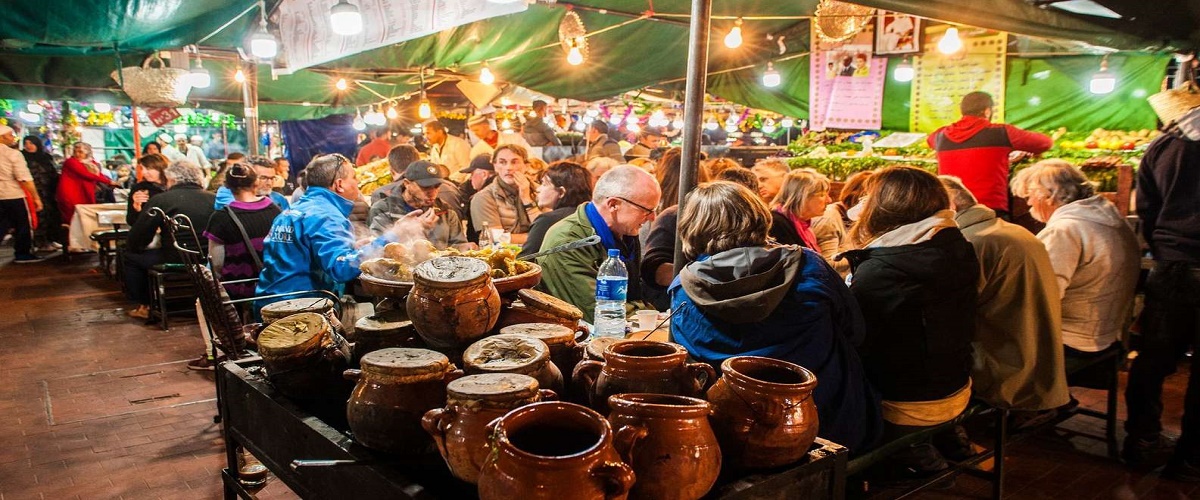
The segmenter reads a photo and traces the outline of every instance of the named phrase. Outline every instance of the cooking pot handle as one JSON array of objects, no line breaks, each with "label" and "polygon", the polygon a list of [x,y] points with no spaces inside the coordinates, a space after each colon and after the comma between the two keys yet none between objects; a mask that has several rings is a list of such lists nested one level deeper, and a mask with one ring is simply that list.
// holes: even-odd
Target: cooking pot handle
[{"label": "cooking pot handle", "polygon": [[362,371],[358,369],[348,369],[343,372],[343,377],[347,380],[357,381],[362,375]]},{"label": "cooking pot handle", "polygon": [[557,393],[550,389],[539,389],[539,395],[541,401],[558,401],[559,397]]},{"label": "cooking pot handle", "polygon": [[593,360],[585,360],[577,364],[572,375],[572,383],[577,390],[581,390],[586,395],[588,400],[592,400],[597,379],[604,365],[601,362]]},{"label": "cooking pot handle", "polygon": [[575,335],[574,339],[577,344],[585,341],[590,335],[590,331],[586,326],[582,325],[578,325],[575,329]]},{"label": "cooking pot handle", "polygon": [[706,363],[688,363],[687,368],[688,372],[695,382],[697,389],[697,394],[702,394],[716,381],[717,377],[715,370],[712,366]]},{"label": "cooking pot handle", "polygon": [[622,425],[614,434],[614,446],[621,456],[623,461],[627,463],[632,463],[632,452],[637,441],[643,438],[648,434],[648,430],[644,425],[632,424]]},{"label": "cooking pot handle", "polygon": [[445,443],[445,435],[447,424],[456,417],[456,411],[451,407],[444,408],[434,408],[425,413],[421,421],[422,426],[426,432],[430,434],[434,440],[439,451],[444,458],[449,459]]},{"label": "cooking pot handle", "polygon": [[614,499],[625,498],[635,481],[636,477],[631,467],[625,463],[621,462],[604,462],[595,466],[591,472],[592,476],[601,480],[605,486],[605,500]]}]

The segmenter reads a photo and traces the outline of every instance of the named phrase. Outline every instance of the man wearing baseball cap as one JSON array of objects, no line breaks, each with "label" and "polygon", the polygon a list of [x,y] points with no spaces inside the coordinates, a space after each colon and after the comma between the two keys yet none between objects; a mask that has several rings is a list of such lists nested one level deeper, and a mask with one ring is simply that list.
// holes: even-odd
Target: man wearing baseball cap
[{"label": "man wearing baseball cap", "polygon": [[20,264],[38,262],[42,260],[32,253],[32,233],[29,214],[26,204],[26,192],[30,193],[36,210],[42,210],[43,205],[23,155],[15,148],[18,142],[15,131],[10,126],[0,125],[0,238],[11,229],[15,229],[14,240],[15,257],[13,262]]},{"label": "man wearing baseball cap", "polygon": [[412,163],[406,168],[401,186],[387,197],[371,206],[368,218],[370,228],[375,234],[380,235],[394,228],[398,220],[403,219],[412,221],[407,234],[401,228],[400,241],[422,238],[428,240],[437,248],[442,249],[452,246],[461,249],[472,248],[463,232],[463,226],[457,213],[438,199],[443,180],[437,165],[429,161],[419,160]]}]

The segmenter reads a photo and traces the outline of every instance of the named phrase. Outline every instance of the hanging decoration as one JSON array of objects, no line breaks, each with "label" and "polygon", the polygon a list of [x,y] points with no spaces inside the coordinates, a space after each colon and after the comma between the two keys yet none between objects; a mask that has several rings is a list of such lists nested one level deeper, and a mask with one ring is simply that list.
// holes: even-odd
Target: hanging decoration
[{"label": "hanging decoration", "polygon": [[580,17],[573,10],[569,10],[560,22],[559,31],[559,40],[565,53],[567,54],[568,62],[574,65],[578,65],[585,61],[588,53],[588,47],[586,35],[587,31]]},{"label": "hanging decoration", "polygon": [[812,25],[819,41],[829,43],[840,42],[852,38],[873,23],[875,9],[836,0],[821,0],[816,9]]}]

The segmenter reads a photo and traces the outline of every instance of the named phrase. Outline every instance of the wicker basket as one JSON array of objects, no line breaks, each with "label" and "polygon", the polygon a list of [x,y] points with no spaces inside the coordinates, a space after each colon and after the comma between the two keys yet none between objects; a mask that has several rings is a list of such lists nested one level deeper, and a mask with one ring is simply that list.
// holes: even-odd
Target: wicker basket
[{"label": "wicker basket", "polygon": [[[149,107],[174,107],[184,104],[191,89],[191,85],[187,77],[189,72],[183,69],[167,67],[166,63],[156,54],[146,59],[140,67],[125,67],[112,73],[112,78],[118,82],[134,104]],[[154,61],[158,63],[157,67],[153,66]]]},{"label": "wicker basket", "polygon": [[1157,93],[1147,98],[1147,100],[1165,126],[1171,125],[1190,111],[1200,106],[1200,89],[1190,78],[1187,82],[1176,88]]}]

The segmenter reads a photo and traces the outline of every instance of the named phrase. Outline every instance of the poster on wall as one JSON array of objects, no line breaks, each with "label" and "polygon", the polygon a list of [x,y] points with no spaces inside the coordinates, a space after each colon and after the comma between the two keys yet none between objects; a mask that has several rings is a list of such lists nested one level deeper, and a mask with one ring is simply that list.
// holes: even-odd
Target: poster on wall
[{"label": "poster on wall", "polygon": [[330,22],[329,11],[335,0],[283,0],[278,7],[281,46],[286,53],[286,67],[279,73],[287,74],[303,68],[345,57],[361,52],[417,38],[480,20],[525,11],[527,6],[526,2],[496,3],[486,0],[362,0],[356,2],[362,17],[362,31],[355,35],[343,36],[333,32]]},{"label": "poster on wall", "polygon": [[902,55],[919,53],[922,45],[922,26],[920,18],[908,14],[878,10],[875,25],[874,51],[876,55]]},{"label": "poster on wall", "polygon": [[[819,131],[828,128],[851,129],[879,129],[882,121],[883,87],[886,77],[886,59],[872,56],[873,31],[869,29],[844,42],[835,44],[814,42],[810,62],[810,128]],[[818,36],[814,33],[811,40],[819,40]]]},{"label": "poster on wall", "polygon": [[959,104],[963,96],[973,91],[983,91],[991,94],[995,103],[993,122],[1003,122],[1005,69],[1007,42],[1007,33],[986,31],[978,34],[968,30],[962,32],[963,47],[957,54],[947,55],[939,53],[935,45],[941,38],[944,27],[927,29],[925,54],[913,59],[915,77],[912,84],[911,99],[910,131],[931,132],[942,126],[955,122],[960,118]]}]

